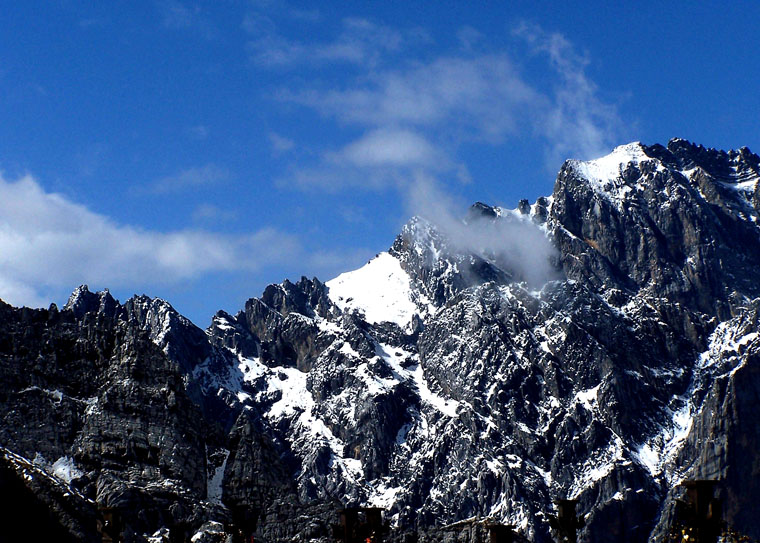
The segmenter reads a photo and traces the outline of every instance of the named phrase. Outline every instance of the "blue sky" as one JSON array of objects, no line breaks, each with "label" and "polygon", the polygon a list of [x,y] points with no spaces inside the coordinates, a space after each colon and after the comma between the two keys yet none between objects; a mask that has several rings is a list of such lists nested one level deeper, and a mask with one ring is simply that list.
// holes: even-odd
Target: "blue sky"
[{"label": "blue sky", "polygon": [[564,158],[594,158],[629,140],[655,144],[679,136],[711,147],[760,149],[760,56],[756,39],[760,5],[755,2],[644,2],[619,4],[611,2],[323,2],[229,1],[61,2],[7,2],[0,15],[0,298],[17,305],[61,304],[79,283],[110,290],[123,301],[136,292],[164,298],[202,327],[217,308],[235,312],[270,283],[307,275],[326,280],[357,266],[388,247],[411,214],[430,214],[442,204],[456,214],[477,200],[508,207],[549,193]]}]

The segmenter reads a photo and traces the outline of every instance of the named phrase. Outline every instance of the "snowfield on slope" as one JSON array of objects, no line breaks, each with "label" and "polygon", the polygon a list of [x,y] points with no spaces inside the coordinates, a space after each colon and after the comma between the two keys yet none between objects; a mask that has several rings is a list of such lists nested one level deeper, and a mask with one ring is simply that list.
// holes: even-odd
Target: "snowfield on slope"
[{"label": "snowfield on slope", "polygon": [[619,178],[621,174],[621,170],[629,164],[637,164],[643,161],[654,160],[645,153],[641,142],[633,142],[628,144],[619,146],[614,149],[612,153],[596,159],[587,161],[570,160],[576,171],[580,173],[584,178],[596,185],[604,191],[603,185]]},{"label": "snowfield on slope", "polygon": [[409,324],[414,314],[418,313],[418,308],[413,301],[409,276],[402,268],[398,259],[383,251],[361,268],[354,271],[344,273],[326,283],[329,290],[328,296],[343,312],[357,310],[363,313],[366,321],[371,324],[375,324],[386,321],[395,323],[403,328]]}]

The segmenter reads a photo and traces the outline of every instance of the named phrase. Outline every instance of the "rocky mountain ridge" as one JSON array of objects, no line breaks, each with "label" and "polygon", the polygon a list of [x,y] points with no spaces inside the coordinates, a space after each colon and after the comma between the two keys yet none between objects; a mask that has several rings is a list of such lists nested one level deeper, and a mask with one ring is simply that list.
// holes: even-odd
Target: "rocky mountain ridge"
[{"label": "rocky mountain ridge", "polygon": [[425,540],[431,529],[473,516],[513,524],[530,541],[549,541],[548,514],[556,497],[574,497],[587,521],[580,539],[591,542],[659,540],[670,522],[678,482],[686,478],[720,478],[726,518],[740,530],[759,538],[753,519],[760,515],[753,451],[758,443],[758,359],[760,159],[745,148],[724,153],[675,139],[664,146],[624,145],[597,161],[567,161],[560,170],[552,196],[508,210],[477,203],[461,225],[437,225],[418,217],[409,221],[391,247],[362,268],[323,283],[316,279],[272,285],[234,316],[218,311],[207,331],[200,330],[163,301],[140,296],[121,304],[107,293],[78,288],[63,309],[33,310],[0,304],[0,373],[0,444],[8,480],[29,482],[32,498],[56,512],[52,521],[76,540],[96,540],[92,513],[98,505],[124,510],[128,541],[158,541],[172,529],[183,529],[197,541],[221,541],[224,526],[255,527],[257,538],[264,541],[328,539],[336,509],[350,504],[385,507],[395,541]]}]

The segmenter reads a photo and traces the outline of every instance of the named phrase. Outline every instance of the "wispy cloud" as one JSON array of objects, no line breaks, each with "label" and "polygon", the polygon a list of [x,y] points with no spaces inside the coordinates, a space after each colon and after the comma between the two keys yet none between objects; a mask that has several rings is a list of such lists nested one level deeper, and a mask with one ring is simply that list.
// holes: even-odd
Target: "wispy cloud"
[{"label": "wispy cloud", "polygon": [[362,18],[346,18],[342,20],[340,33],[334,40],[314,43],[287,37],[280,32],[274,20],[266,14],[259,12],[252,12],[246,16],[243,26],[251,36],[247,47],[252,60],[259,65],[274,67],[287,67],[298,65],[303,67],[320,66],[326,63],[344,63],[356,65],[371,66],[377,64],[385,55],[399,51],[405,43],[425,39],[424,33],[419,30],[400,31]]},{"label": "wispy cloud", "polygon": [[121,225],[58,194],[47,193],[30,175],[14,181],[0,177],[0,298],[15,304],[40,305],[50,288],[71,287],[87,282],[117,287],[135,285],[143,288],[145,284],[171,284],[217,272],[256,271],[271,265],[282,265],[297,257],[306,260],[303,248],[296,237],[272,228],[265,228],[248,234],[226,235],[202,230],[186,230],[163,232]]},{"label": "wispy cloud", "polygon": [[[460,34],[461,47],[457,50],[422,61],[404,54],[405,38],[389,39],[387,51],[375,46],[375,54],[387,55],[389,50],[400,51],[402,60],[393,64],[377,61],[353,76],[321,80],[318,84],[284,87],[276,96],[281,102],[300,105],[335,123],[337,128],[350,127],[354,135],[357,127],[361,133],[341,148],[315,153],[322,158],[316,163],[294,167],[280,184],[334,190],[357,186],[373,189],[388,187],[404,188],[419,172],[460,181],[468,179],[469,174],[457,155],[461,144],[475,142],[493,147],[508,144],[511,138],[531,137],[544,146],[547,171],[555,171],[564,158],[590,158],[610,148],[618,136],[622,125],[615,105],[599,99],[597,87],[585,73],[588,62],[563,35],[546,33],[539,26],[522,24],[513,33],[516,48],[522,46],[525,54],[544,63],[543,79],[551,82],[549,87],[537,87],[527,75],[524,66],[504,51],[483,51],[476,28],[463,28]],[[289,41],[279,52],[281,65],[314,58],[324,53],[323,44],[302,44]],[[357,42],[345,39],[346,28],[334,43]],[[358,20],[343,25],[361,25]]]},{"label": "wispy cloud", "polygon": [[440,163],[445,157],[440,156],[435,147],[428,142],[426,138],[410,130],[404,129],[381,128],[368,133],[359,139],[349,144],[337,152],[328,154],[327,159],[340,164],[345,162],[358,167],[379,167],[386,166],[409,167],[436,167],[436,162]]},{"label": "wispy cloud", "polygon": [[428,64],[418,64],[404,70],[389,70],[376,75],[370,74],[346,88],[338,89],[307,89],[294,92],[284,91],[279,98],[313,108],[326,116],[335,118],[343,122],[370,126],[409,125],[430,128],[445,126],[449,134],[455,131],[461,139],[484,139],[498,141],[518,128],[520,120],[526,118],[527,108],[541,104],[547,99],[525,83],[509,58],[502,54],[498,55],[467,56],[438,58]]},{"label": "wispy cloud", "polygon": [[216,28],[198,4],[189,7],[178,0],[156,0],[156,6],[159,12],[163,26],[170,29],[193,30],[197,32],[203,37],[207,39],[212,39],[216,37],[217,33]]},{"label": "wispy cloud", "polygon": [[213,222],[226,222],[234,219],[238,216],[234,211],[223,209],[216,205],[205,203],[197,206],[192,213],[193,220],[198,223]]},{"label": "wispy cloud", "polygon": [[586,75],[586,69],[590,61],[586,56],[579,54],[571,42],[559,33],[548,33],[536,24],[523,23],[514,30],[514,35],[522,39],[532,48],[532,52],[547,55],[551,67],[559,77],[554,83],[554,93],[551,105],[535,128],[549,142],[548,157],[554,163],[566,158],[589,158],[607,153],[622,130],[622,123],[615,105],[603,102],[598,96],[598,86]]},{"label": "wispy cloud", "polygon": [[531,219],[517,214],[508,214],[496,221],[486,218],[474,217],[464,223],[461,211],[464,206],[444,191],[435,179],[421,174],[414,183],[408,184],[406,201],[410,211],[428,220],[444,233],[455,250],[476,254],[509,272],[517,281],[524,281],[536,288],[544,285],[547,281],[558,278],[558,273],[552,262],[556,250],[549,239]]},{"label": "wispy cloud", "polygon": [[452,174],[464,183],[470,179],[465,166],[451,161],[449,156],[416,130],[388,127],[382,127],[365,133],[359,138],[336,150],[323,152],[313,166],[296,165],[276,182],[282,188],[295,188],[331,192],[337,192],[349,188],[361,188],[367,190],[383,190],[390,187],[402,189],[421,172],[441,174]]},{"label": "wispy cloud", "polygon": [[158,179],[151,186],[151,191],[155,193],[168,193],[183,190],[203,187],[211,185],[227,180],[231,177],[229,172],[225,169],[213,164],[207,164],[203,166],[185,169],[175,174]]},{"label": "wispy cloud", "polygon": [[269,134],[269,139],[272,151],[275,155],[279,155],[287,152],[291,150],[295,147],[295,142],[291,139],[285,137],[273,132]]}]

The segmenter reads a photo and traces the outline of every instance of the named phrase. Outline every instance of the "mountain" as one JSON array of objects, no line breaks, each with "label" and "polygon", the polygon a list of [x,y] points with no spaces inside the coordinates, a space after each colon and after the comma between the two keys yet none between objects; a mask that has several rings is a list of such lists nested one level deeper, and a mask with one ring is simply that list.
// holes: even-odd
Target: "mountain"
[{"label": "mountain", "polygon": [[162,300],[137,296],[121,304],[108,293],[77,288],[63,309],[33,310],[0,303],[0,479],[21,497],[0,505],[3,526],[12,526],[22,511],[36,511],[40,528],[64,541],[98,541],[94,523],[99,506],[119,512],[126,541],[159,541],[170,532],[191,535],[194,542],[224,541],[224,529],[254,530],[259,541],[330,539],[338,508],[357,505],[383,506],[392,529],[388,538],[401,542],[440,540],[443,527],[465,518],[487,519],[512,524],[530,541],[550,541],[549,516],[556,498],[573,498],[587,522],[579,537],[588,542],[661,540],[668,529],[683,479],[718,479],[725,519],[738,531],[760,539],[760,472],[756,452],[760,443],[760,340],[758,334],[760,303],[760,158],[745,148],[723,153],[674,138],[667,146],[630,143],[595,161],[567,161],[560,170],[552,195],[510,210],[476,203],[461,223],[439,224],[412,217],[390,247],[361,268],[324,283],[315,278],[272,285],[234,316],[220,311],[203,332]]}]

